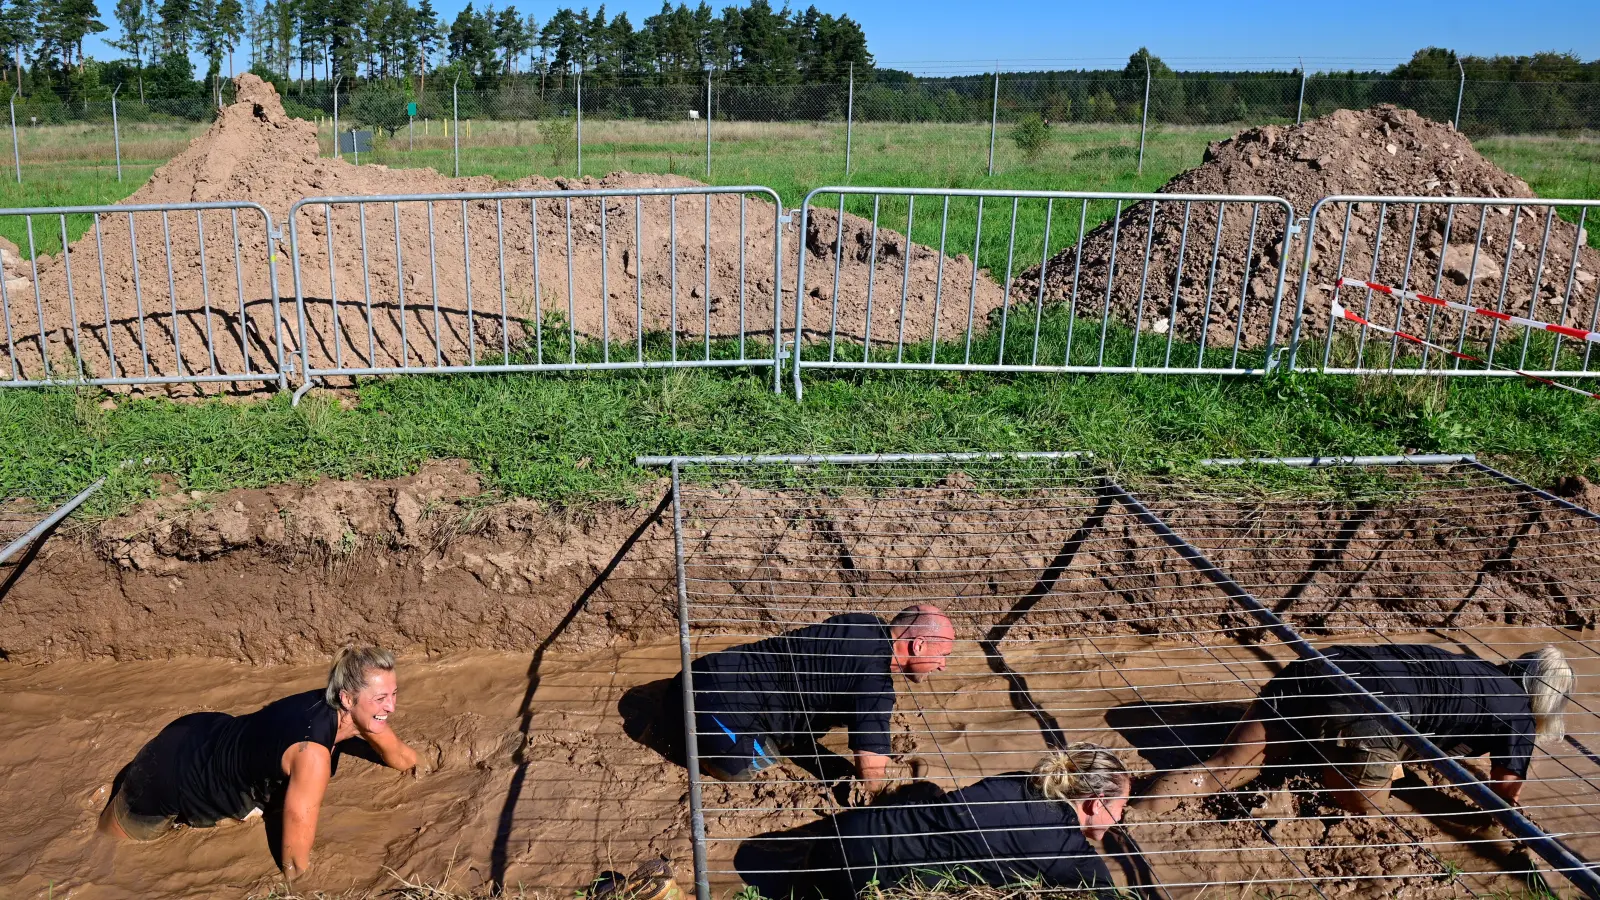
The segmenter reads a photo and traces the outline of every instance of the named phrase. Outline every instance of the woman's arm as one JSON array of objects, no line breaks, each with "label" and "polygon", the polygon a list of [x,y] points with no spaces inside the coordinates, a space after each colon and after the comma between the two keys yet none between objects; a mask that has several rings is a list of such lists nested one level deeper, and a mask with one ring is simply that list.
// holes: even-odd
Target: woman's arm
[{"label": "woman's arm", "polygon": [[394,769],[403,771],[415,768],[418,762],[418,757],[415,751],[398,738],[392,730],[386,728],[380,731],[363,732],[358,734],[376,753],[381,764]]},{"label": "woman's arm", "polygon": [[1524,779],[1507,770],[1497,766],[1491,766],[1490,786],[1500,797],[1513,806],[1517,805]]},{"label": "woman's arm", "polygon": [[320,807],[331,773],[331,753],[322,745],[310,742],[300,742],[286,751],[284,766],[289,776],[289,783],[284,800],[282,844],[282,868],[284,876],[291,884],[308,870]]}]

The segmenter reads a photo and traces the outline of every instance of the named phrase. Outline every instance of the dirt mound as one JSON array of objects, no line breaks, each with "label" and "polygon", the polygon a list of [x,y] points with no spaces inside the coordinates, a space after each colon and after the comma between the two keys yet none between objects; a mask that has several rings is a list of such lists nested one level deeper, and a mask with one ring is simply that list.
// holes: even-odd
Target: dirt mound
[{"label": "dirt mound", "polygon": [[[1523,209],[1513,221],[1514,204],[1456,210],[1445,245],[1447,211],[1442,207],[1390,207],[1380,220],[1376,204],[1330,205],[1321,212],[1314,235],[1306,322],[1322,333],[1334,282],[1342,274],[1463,300],[1494,307],[1503,291],[1506,311],[1535,314],[1553,322],[1563,311],[1550,302],[1575,284],[1562,322],[1588,327],[1594,308],[1593,272],[1600,271],[1600,254],[1585,246],[1572,264],[1577,227],[1556,217],[1547,221],[1544,209]],[[1280,340],[1289,334],[1305,245],[1297,238],[1286,265],[1281,259],[1282,214],[1264,206],[1251,248],[1252,218],[1247,204],[1235,204],[1225,213],[1219,238],[1215,203],[1191,206],[1187,246],[1182,243],[1183,203],[1158,203],[1152,236],[1150,203],[1130,206],[1116,222],[1097,227],[1083,242],[1080,296],[1104,297],[1115,233],[1116,269],[1110,293],[1112,315],[1161,334],[1170,328],[1190,340],[1197,339],[1204,321],[1209,342],[1230,341],[1240,320],[1244,347],[1266,344],[1270,305],[1281,265],[1288,268]],[[1335,195],[1534,198],[1529,185],[1486,160],[1451,125],[1430,121],[1410,110],[1384,105],[1361,111],[1341,110],[1296,126],[1263,126],[1210,145],[1200,166],[1181,174],[1160,189],[1163,194],[1273,195],[1290,201],[1297,216],[1306,216],[1320,198]],[[1069,294],[1079,255],[1069,247],[1046,266],[1047,295],[1059,300]],[[1212,300],[1207,307],[1208,270],[1214,246],[1218,255]],[[1406,310],[1405,327],[1419,329],[1428,314],[1414,315],[1414,304]],[[1393,310],[1374,307],[1373,321],[1394,325]],[[1023,296],[1037,289],[1038,269],[1026,274]],[[1346,305],[1361,308],[1364,292],[1345,291]],[[1137,277],[1148,247],[1150,265],[1147,286]],[[1170,320],[1173,281],[1179,280],[1175,317]],[[1475,264],[1472,251],[1481,231],[1482,247]],[[1379,266],[1373,271],[1374,245],[1379,245]],[[1533,302],[1536,283],[1542,308]]]},{"label": "dirt mound", "polygon": [[[2,364],[39,377],[49,365],[57,377],[75,373],[74,348],[90,376],[221,375],[270,370],[279,335],[291,354],[301,343],[293,300],[296,275],[305,300],[312,366],[384,367],[568,360],[577,341],[600,338],[633,344],[641,333],[676,334],[678,344],[746,335],[771,346],[776,218],[771,203],[729,195],[689,196],[538,201],[514,200],[331,206],[307,207],[295,218],[300,270],[292,266],[289,211],[302,197],[696,187],[690,178],[621,174],[579,180],[532,178],[502,184],[489,177],[447,178],[431,170],[397,170],[319,157],[314,125],[286,115],[272,85],[246,74],[239,79],[239,101],[128,200],[128,204],[249,201],[265,207],[283,238],[269,241],[264,221],[254,211],[104,214],[64,256],[37,258],[40,303],[34,304],[32,262],[4,255],[11,332]],[[845,335],[858,338],[864,329],[868,256],[846,252],[843,265]],[[882,264],[903,255],[904,238],[882,229],[875,295],[898,298],[904,272]],[[788,277],[801,246],[831,272],[831,244],[821,237],[802,242],[786,227],[784,257]],[[966,296],[971,290],[971,267],[946,266],[944,290]],[[913,278],[931,285],[938,254],[913,247]],[[870,244],[871,224],[846,214],[843,235],[854,244]],[[925,338],[932,319],[913,310],[904,327],[908,340]],[[979,314],[1001,303],[1000,291],[980,274]],[[900,331],[885,318],[874,325],[874,335],[887,339]],[[279,307],[274,311],[268,257],[275,257]],[[677,346],[678,359],[704,354],[704,346]],[[821,215],[820,232],[833,235],[839,223]],[[612,359],[627,358],[636,347],[612,348]],[[48,343],[38,340],[41,310]]]}]

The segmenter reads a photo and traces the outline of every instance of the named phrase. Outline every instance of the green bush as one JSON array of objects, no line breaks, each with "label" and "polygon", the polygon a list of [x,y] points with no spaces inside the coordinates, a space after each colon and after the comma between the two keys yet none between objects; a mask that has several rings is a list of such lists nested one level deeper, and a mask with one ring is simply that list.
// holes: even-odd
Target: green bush
[{"label": "green bush", "polygon": [[575,148],[575,124],[573,118],[563,116],[540,121],[539,128],[543,142],[550,151],[553,166],[562,166],[571,156]]},{"label": "green bush", "polygon": [[350,101],[349,112],[350,119],[357,123],[385,131],[391,137],[408,123],[407,104],[410,98],[404,87],[397,84],[376,83],[367,85],[355,92]]},{"label": "green bush", "polygon": [[1017,123],[1011,130],[1011,138],[1029,162],[1037,161],[1053,142],[1054,136],[1049,125],[1038,114],[1030,114]]}]

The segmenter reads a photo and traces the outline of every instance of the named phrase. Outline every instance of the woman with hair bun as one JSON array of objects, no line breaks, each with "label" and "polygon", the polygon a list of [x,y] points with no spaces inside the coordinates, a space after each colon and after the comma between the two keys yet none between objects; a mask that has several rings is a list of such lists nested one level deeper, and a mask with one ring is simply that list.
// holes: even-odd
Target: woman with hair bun
[{"label": "woman with hair bun", "polygon": [[1030,772],[1016,772],[985,778],[968,787],[940,794],[930,802],[858,808],[839,813],[817,830],[808,861],[826,898],[850,898],[872,883],[885,887],[910,880],[930,884],[946,879],[1000,886],[1024,883],[1040,888],[1089,889],[1111,888],[1114,884],[1106,864],[1088,841],[1100,839],[1121,820],[1131,787],[1131,776],[1113,751],[1089,742],[1075,742],[1043,758]]},{"label": "woman with hair bun", "polygon": [[393,654],[377,648],[344,648],[336,655],[325,687],[282,698],[253,713],[237,716],[216,712],[191,713],[172,722],[140,750],[118,776],[99,822],[99,831],[120,840],[151,841],[180,826],[210,827],[225,819],[243,820],[264,811],[282,832],[268,840],[281,838],[280,867],[291,883],[308,869],[322,797],[342,752],[402,771],[417,766],[417,754],[397,737],[387,721],[396,709],[397,689]]}]

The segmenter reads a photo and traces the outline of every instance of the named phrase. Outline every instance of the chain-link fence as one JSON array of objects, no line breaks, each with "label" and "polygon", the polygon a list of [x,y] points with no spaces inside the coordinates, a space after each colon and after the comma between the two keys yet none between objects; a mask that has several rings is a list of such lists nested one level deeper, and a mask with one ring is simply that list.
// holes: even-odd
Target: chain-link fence
[{"label": "chain-link fence", "polygon": [[[420,92],[381,84],[335,91],[326,84],[285,87],[284,104],[289,114],[318,122],[324,155],[336,155],[334,131],[372,130],[371,162],[513,178],[529,174],[570,175],[623,169],[763,182],[775,166],[792,168],[797,181],[823,181],[860,172],[950,180],[982,173],[1067,172],[1114,182],[1151,171],[1171,175],[1210,141],[1252,125],[1294,122],[1346,108],[1392,103],[1456,125],[1475,138],[1535,135],[1575,136],[1600,130],[1600,83],[1405,81],[1373,76],[1221,73],[1127,78],[1121,72],[997,75],[885,82],[854,79],[834,84],[751,85],[709,80],[679,84],[629,84],[572,76],[520,80],[489,92],[463,89],[441,78],[428,79]],[[65,102],[51,96],[11,98],[12,175],[16,182],[52,177],[97,180],[142,181],[154,167],[177,153],[233,98],[229,83],[181,97],[141,95],[125,84],[119,97]],[[1147,187],[1125,181],[1069,187]]]}]

